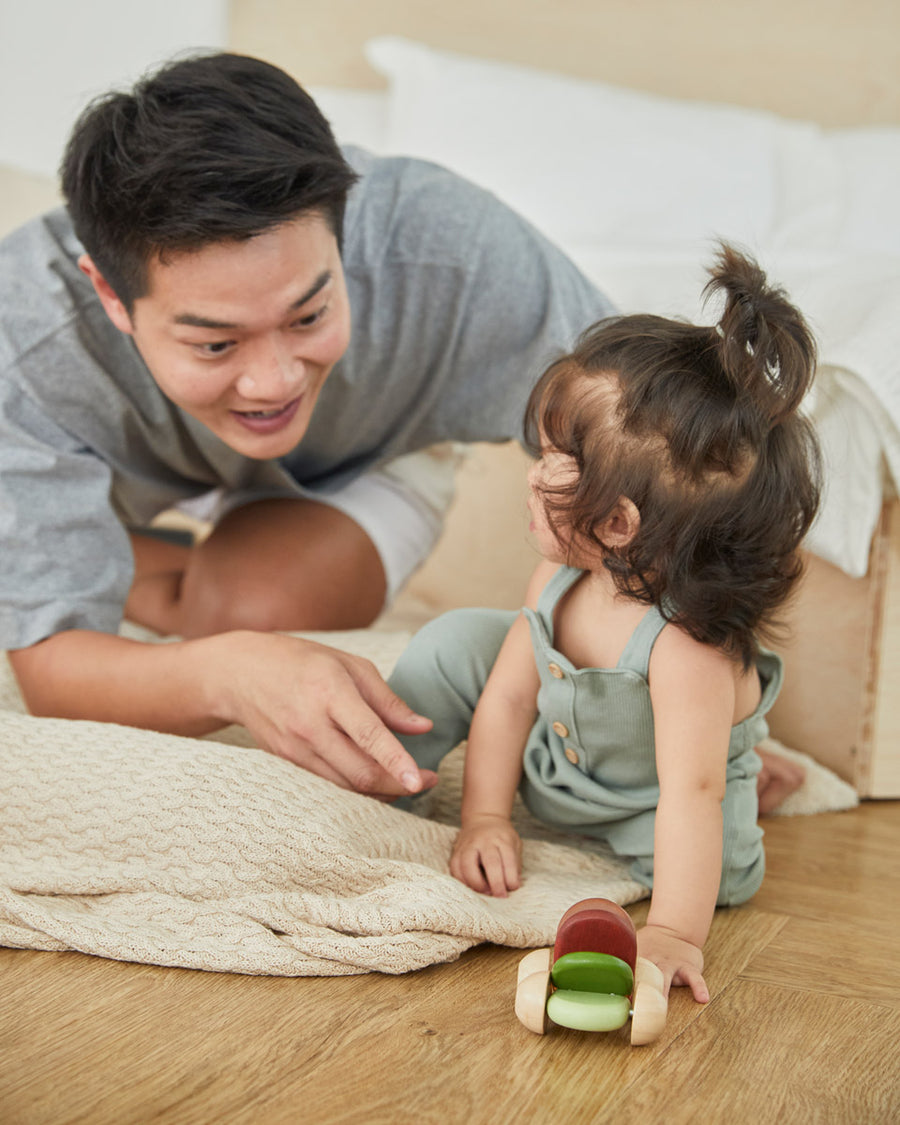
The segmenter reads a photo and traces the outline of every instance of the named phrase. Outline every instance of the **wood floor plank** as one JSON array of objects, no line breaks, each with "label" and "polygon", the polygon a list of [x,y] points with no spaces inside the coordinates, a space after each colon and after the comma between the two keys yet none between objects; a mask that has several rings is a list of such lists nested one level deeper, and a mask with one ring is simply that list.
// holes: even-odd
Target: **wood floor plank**
[{"label": "wood floor plank", "polygon": [[[0,1121],[5,1125],[278,1125],[350,1123],[481,1125],[678,1121],[874,1125],[900,1119],[897,1092],[898,979],[893,936],[898,932],[900,825],[896,803],[874,803],[840,815],[775,820],[768,823],[769,874],[761,892],[744,907],[717,912],[705,952],[712,1004],[697,1006],[683,988],[673,992],[665,1035],[649,1048],[630,1049],[626,1031],[594,1036],[557,1029],[541,1038],[519,1026],[512,1011],[518,951],[489,947],[471,951],[457,962],[405,976],[291,979],[243,977],[128,964],[81,956],[0,949]],[[631,910],[638,923],[646,915],[646,902]],[[858,979],[847,981],[848,962]]]},{"label": "wood floor plank", "polygon": [[826,921],[849,914],[876,925],[891,917],[900,928],[900,865],[896,862],[900,849],[900,802],[868,802],[853,811],[805,817],[771,818],[765,822],[766,878],[752,903],[759,909]]},{"label": "wood floor plank", "polygon": [[742,974],[743,978],[786,988],[799,988],[812,992],[863,1000],[900,1011],[900,960],[897,953],[897,927],[886,924],[861,923],[850,919],[826,923],[804,919],[790,919],[774,940],[752,959]]},{"label": "wood floor plank", "polygon": [[[512,1014],[518,951],[482,948],[457,963],[398,978],[376,977],[307,979],[245,978],[129,965],[79,956],[1,952],[0,969],[7,1003],[23,1002],[35,991],[48,1002],[39,1019],[0,1042],[7,1064],[0,1079],[0,1104],[30,1123],[137,1123],[151,1116],[181,1121],[295,1121],[299,1102],[315,1121],[341,1121],[348,1105],[366,1101],[366,1122],[397,1122],[398,1106],[413,1120],[446,1120],[444,1108],[449,1098],[462,1121],[519,1121],[526,1108],[531,1120],[552,1120],[564,1103],[568,1120],[591,1120],[598,1104],[638,1078],[703,1011],[682,989],[673,994],[667,1030],[657,1045],[632,1051],[626,1032],[594,1037],[557,1028],[544,1038],[531,1035]],[[782,917],[727,910],[716,917],[709,945],[709,982],[714,993],[723,989],[781,931]],[[572,1086],[572,1074],[585,1076],[580,1085]]]},{"label": "wood floor plank", "polygon": [[632,1085],[595,1116],[595,1123],[664,1122],[668,1125],[685,1125],[751,1122],[755,1125],[803,1125],[830,1122],[843,1125],[883,1125],[900,1120],[900,1057],[895,1046],[900,1029],[900,1014],[872,1004],[740,980],[710,1003],[702,1019],[693,1022],[675,1048],[663,1054],[642,1083]]}]

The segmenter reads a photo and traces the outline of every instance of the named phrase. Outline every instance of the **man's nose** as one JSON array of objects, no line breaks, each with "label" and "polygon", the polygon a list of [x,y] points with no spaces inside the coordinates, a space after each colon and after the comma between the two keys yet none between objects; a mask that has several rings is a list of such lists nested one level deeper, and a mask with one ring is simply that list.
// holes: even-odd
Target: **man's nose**
[{"label": "man's nose", "polygon": [[237,380],[237,389],[244,397],[269,398],[276,400],[288,397],[299,385],[304,375],[304,365],[302,359],[291,352],[280,338],[271,338],[256,350],[246,369]]}]

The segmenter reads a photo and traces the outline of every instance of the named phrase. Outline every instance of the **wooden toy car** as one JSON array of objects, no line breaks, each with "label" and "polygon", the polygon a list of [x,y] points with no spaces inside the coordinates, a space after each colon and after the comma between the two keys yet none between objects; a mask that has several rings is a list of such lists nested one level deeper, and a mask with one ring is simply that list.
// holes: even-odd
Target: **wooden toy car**
[{"label": "wooden toy car", "polygon": [[623,1027],[631,1017],[631,1045],[644,1045],[655,1041],[664,1029],[667,1011],[663,975],[656,965],[638,956],[635,928],[627,912],[611,900],[594,898],[579,901],[562,916],[553,949],[532,950],[519,964],[515,1008],[517,1017],[529,1030],[543,1035],[551,1024],[584,1031],[609,1031]]}]

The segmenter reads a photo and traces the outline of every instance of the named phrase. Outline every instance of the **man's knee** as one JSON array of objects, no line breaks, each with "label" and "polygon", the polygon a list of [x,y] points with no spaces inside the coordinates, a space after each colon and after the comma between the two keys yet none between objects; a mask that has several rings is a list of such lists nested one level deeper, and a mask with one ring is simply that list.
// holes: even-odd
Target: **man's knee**
[{"label": "man's knee", "polygon": [[362,529],[345,515],[324,505],[296,499],[252,503],[227,515],[209,538],[192,551],[182,587],[182,612],[186,635],[199,635],[241,628],[263,631],[329,630],[361,628],[370,625],[384,607],[385,573],[374,545]]}]

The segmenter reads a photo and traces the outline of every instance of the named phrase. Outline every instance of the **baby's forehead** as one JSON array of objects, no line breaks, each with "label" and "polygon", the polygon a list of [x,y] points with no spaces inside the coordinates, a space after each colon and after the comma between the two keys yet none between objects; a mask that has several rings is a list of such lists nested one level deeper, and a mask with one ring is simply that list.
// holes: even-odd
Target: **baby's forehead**
[{"label": "baby's forehead", "polygon": [[587,421],[598,423],[611,417],[621,400],[622,390],[617,371],[587,371],[569,361],[558,365],[548,382],[543,398],[540,425],[540,429],[578,428]]}]

